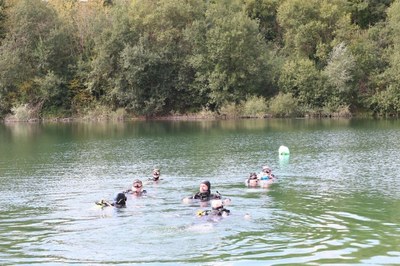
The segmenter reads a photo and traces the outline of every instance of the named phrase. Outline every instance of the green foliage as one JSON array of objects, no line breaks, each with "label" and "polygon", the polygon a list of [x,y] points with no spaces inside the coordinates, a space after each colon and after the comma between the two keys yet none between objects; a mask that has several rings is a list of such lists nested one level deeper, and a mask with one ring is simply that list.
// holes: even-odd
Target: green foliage
[{"label": "green foliage", "polygon": [[337,105],[336,102],[333,106],[329,103],[322,109],[322,113],[319,114],[319,116],[330,117],[350,117],[351,115],[349,105]]},{"label": "green foliage", "polygon": [[72,32],[65,31],[60,22],[55,11],[44,2],[39,0],[22,0],[14,2],[16,3],[9,8],[9,27],[5,38],[0,49],[0,92],[5,97],[12,92],[20,96],[18,100],[14,103],[26,103],[34,105],[45,102],[48,106],[53,104],[59,106],[68,99],[62,97],[66,94],[55,90],[61,90],[60,83],[56,80],[69,75],[69,70],[68,66],[75,62],[75,55],[73,51],[73,47]]},{"label": "green foliage", "polygon": [[265,85],[265,78],[268,74],[267,65],[267,53],[266,46],[258,31],[258,24],[247,16],[235,1],[218,1],[209,5],[206,14],[206,24],[199,23],[198,26],[207,25],[206,28],[201,27],[195,28],[200,31],[196,34],[206,34],[202,37],[203,43],[198,42],[193,44],[201,46],[193,48],[197,51],[202,51],[201,55],[195,55],[195,60],[191,60],[196,71],[196,80],[200,86],[197,88],[202,91],[205,86],[211,103],[218,109],[225,102],[238,102],[249,94],[260,93],[263,85]]},{"label": "green foliage", "polygon": [[6,13],[6,1],[4,0],[0,0],[0,45],[3,38],[4,38],[6,34],[6,30],[5,23],[7,18]]},{"label": "green foliage", "polygon": [[388,11],[388,24],[391,34],[391,40],[393,45],[388,47],[389,61],[390,66],[387,70],[387,73],[398,86],[400,83],[400,77],[399,73],[400,69],[400,1],[395,1]]},{"label": "green foliage", "polygon": [[127,15],[127,13],[122,12],[122,6],[113,10],[113,12],[109,14],[102,14],[103,20],[95,20],[96,28],[99,28],[99,33],[94,39],[94,46],[92,52],[94,54],[88,64],[89,66],[87,71],[89,71],[87,84],[88,90],[97,100],[102,101],[109,104],[113,103],[112,98],[112,92],[114,88],[114,81],[120,73],[121,69],[120,60],[120,54],[126,45],[135,40],[135,37],[130,28],[131,24]]},{"label": "green foliage", "polygon": [[230,102],[225,102],[221,107],[219,111],[222,116],[234,118],[242,116],[242,106],[239,104],[234,103]]},{"label": "green foliage", "polygon": [[68,94],[71,99],[71,104],[70,111],[75,114],[82,114],[86,113],[89,109],[94,108],[96,102],[94,97],[87,89],[84,85],[84,81],[78,76],[68,82],[70,83],[68,84],[69,92]]},{"label": "green foliage", "polygon": [[277,0],[249,0],[244,2],[245,9],[248,14],[250,18],[259,20],[259,30],[266,40],[274,42],[281,43],[280,28],[279,24],[277,20],[277,10],[281,1]]},{"label": "green foliage", "polygon": [[399,87],[391,86],[390,85],[387,89],[376,93],[373,97],[372,100],[372,106],[375,106],[374,107],[373,111],[379,115],[390,116],[394,116],[398,117],[400,114],[400,91]]},{"label": "green foliage", "polygon": [[355,61],[355,66],[353,71],[355,91],[358,94],[353,103],[364,108],[368,107],[363,104],[362,99],[369,97],[374,94],[376,88],[381,81],[381,75],[387,67],[388,63],[385,51],[390,42],[388,30],[384,24],[377,24],[366,31],[356,34],[349,44],[348,49]]},{"label": "green foliage", "polygon": [[390,116],[393,115],[398,116],[400,109],[400,59],[400,43],[399,45],[400,37],[400,1],[396,0],[388,10],[388,26],[391,33],[391,39],[392,45],[387,47],[388,59],[389,65],[381,76],[382,80],[381,81],[382,86],[376,92],[371,99],[371,105],[375,113],[382,115]]},{"label": "green foliage", "polygon": [[295,116],[299,114],[299,109],[298,102],[294,96],[290,93],[279,93],[278,95],[273,98],[269,101],[269,111],[273,116],[278,117],[288,117]]},{"label": "green foliage", "polygon": [[262,118],[266,116],[268,109],[267,101],[263,97],[255,96],[251,96],[242,101],[238,104],[233,102],[225,102],[221,107],[219,111],[220,114],[226,117],[234,118],[237,117],[241,117]]},{"label": "green foliage", "polygon": [[323,72],[326,81],[324,85],[328,87],[327,91],[329,95],[325,95],[330,105],[335,105],[337,106],[342,105],[351,104],[352,97],[354,94],[354,84],[355,60],[352,54],[348,50],[344,43],[339,43],[332,51],[327,65]]},{"label": "green foliage", "polygon": [[25,105],[20,105],[16,107],[13,107],[11,111],[12,111],[13,115],[12,120],[21,121],[27,121],[31,118],[29,109],[27,104],[23,104]]},{"label": "green foliage", "polygon": [[293,61],[287,61],[282,68],[280,77],[278,83],[282,93],[289,93],[298,100],[299,104],[307,106],[315,107],[319,107],[323,106],[326,94],[322,85],[322,78],[320,72],[316,69],[315,65],[311,60],[305,59],[300,59]]},{"label": "green foliage", "polygon": [[113,121],[119,120],[123,120],[127,115],[127,114],[125,110],[126,109],[120,108],[114,111],[108,106],[101,105],[97,105],[97,106],[89,110],[85,113],[84,119],[89,120],[115,120]]},{"label": "green foliage", "polygon": [[57,106],[61,106],[66,96],[66,91],[64,88],[64,81],[58,76],[53,72],[49,71],[44,77],[38,78],[35,81],[39,89],[39,96],[40,100],[49,104]]},{"label": "green foliage", "polygon": [[241,103],[242,107],[242,116],[255,117],[263,117],[266,115],[268,108],[266,100],[262,97],[252,96],[247,99]]},{"label": "green foliage", "polygon": [[115,9],[115,13],[111,14],[114,24],[108,30],[104,30],[96,45],[96,56],[93,61],[89,89],[99,99],[106,103],[113,104],[115,108],[122,107],[141,115],[150,115],[165,114],[173,110],[180,111],[188,109],[191,105],[196,103],[197,92],[191,90],[190,83],[193,78],[193,73],[190,69],[186,58],[191,51],[184,38],[184,33],[187,24],[197,16],[195,7],[196,1],[175,1],[144,1],[134,2],[132,9],[136,11],[130,17],[120,9]]},{"label": "green foliage", "polygon": [[346,0],[323,1],[317,0],[306,1],[300,0],[294,0],[292,1],[285,1],[278,7],[278,20],[284,32],[285,50],[287,54],[295,53],[296,55],[314,60],[318,66],[323,66],[337,34],[341,31],[345,31],[350,24],[345,7]]},{"label": "green foliage", "polygon": [[374,25],[379,22],[384,21],[386,17],[386,10],[394,0],[362,0],[364,1],[356,0],[351,0],[347,2],[351,12],[351,16],[352,22],[360,26],[361,28],[366,29]]},{"label": "green foliage", "polygon": [[274,0],[232,0],[210,1],[186,0],[124,0],[120,1],[96,0],[84,2],[72,0],[0,0],[0,118],[12,110],[27,108],[30,117],[84,114],[95,117],[123,117],[127,111],[139,115],[150,116],[199,112],[218,112],[235,116],[262,116],[266,114],[264,98],[277,97],[269,103],[274,116],[309,115],[348,115],[349,110],[372,110],[379,114],[398,115],[398,89],[400,84],[400,0],[311,0],[307,1],[297,0],[284,1]]},{"label": "green foliage", "polygon": [[40,47],[45,47],[46,40],[50,35],[57,21],[56,15],[43,1],[37,0],[20,0],[10,11],[10,27],[5,40],[4,39],[5,45],[9,50],[7,52],[20,59],[18,66],[20,72],[24,72],[21,76],[29,78],[43,71],[46,66],[46,52],[40,51]]}]

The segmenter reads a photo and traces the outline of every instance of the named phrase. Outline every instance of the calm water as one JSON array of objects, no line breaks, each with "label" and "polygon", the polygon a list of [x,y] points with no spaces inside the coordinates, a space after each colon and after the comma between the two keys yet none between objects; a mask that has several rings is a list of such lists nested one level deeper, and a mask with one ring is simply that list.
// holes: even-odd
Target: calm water
[{"label": "calm water", "polygon": [[[84,123],[60,124],[0,124],[0,265],[31,264],[83,264],[87,265],[140,263],[172,265],[179,264],[206,265],[319,265],[323,264],[370,265],[400,265],[400,121],[380,120],[270,120],[166,122]],[[211,221],[195,216],[199,209],[209,209],[196,204],[184,205],[180,199],[196,192],[202,179],[211,180],[212,189],[232,199],[231,216],[218,221]],[[145,185],[149,195],[144,198],[129,198],[125,209],[99,209],[93,202],[102,199],[112,199],[119,192],[130,187],[133,178],[148,179],[154,166],[160,167],[163,181],[156,185]],[[279,181],[267,189],[249,189],[244,186],[244,180],[250,172],[259,172],[264,164],[271,166]],[[279,145],[287,145],[291,152],[289,160],[280,160],[278,154]],[[246,213],[251,214],[251,219],[244,219]]]}]

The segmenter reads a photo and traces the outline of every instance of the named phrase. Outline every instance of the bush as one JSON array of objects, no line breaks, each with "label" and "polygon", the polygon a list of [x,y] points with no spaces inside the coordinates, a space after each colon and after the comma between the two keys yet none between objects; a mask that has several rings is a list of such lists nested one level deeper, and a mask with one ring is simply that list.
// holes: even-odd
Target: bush
[{"label": "bush", "polygon": [[278,95],[273,98],[269,101],[269,110],[272,115],[278,117],[291,117],[296,115],[299,114],[299,108],[298,101],[293,97],[291,93],[279,93]]},{"label": "bush", "polygon": [[24,121],[28,121],[30,118],[30,112],[27,104],[26,104],[15,107],[13,107],[12,110],[11,109],[13,115],[9,116],[7,119],[7,120]]},{"label": "bush", "polygon": [[394,116],[398,117],[400,113],[400,91],[397,87],[393,86],[389,86],[387,89],[376,93],[372,98],[372,105],[375,107],[374,110],[378,115],[389,116]]},{"label": "bush", "polygon": [[219,111],[220,111],[220,114],[228,118],[232,118],[239,117],[241,113],[241,112],[240,108],[242,107],[234,103],[230,103],[226,102],[226,103],[222,105]]},{"label": "bush", "polygon": [[241,103],[242,108],[242,116],[251,117],[265,117],[266,114],[268,109],[266,100],[262,97],[252,96],[245,101]]},{"label": "bush", "polygon": [[97,120],[101,121],[106,120],[120,120],[124,118],[126,114],[125,110],[123,109],[118,109],[117,111],[113,111],[110,107],[104,106],[97,106],[94,108],[89,110],[85,116],[84,117],[85,120]]},{"label": "bush", "polygon": [[344,105],[346,106],[340,106],[333,115],[333,116],[344,117],[351,117],[352,115],[351,111],[350,110],[350,106],[348,105]]},{"label": "bush", "polygon": [[127,113],[125,109],[124,108],[120,108],[116,110],[117,111],[112,112],[111,117],[112,120],[125,120],[127,116]]}]

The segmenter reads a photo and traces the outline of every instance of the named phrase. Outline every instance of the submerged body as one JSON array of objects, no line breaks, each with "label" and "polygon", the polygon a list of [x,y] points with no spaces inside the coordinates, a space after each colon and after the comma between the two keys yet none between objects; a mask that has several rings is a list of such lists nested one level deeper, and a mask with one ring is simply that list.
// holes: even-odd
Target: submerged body
[{"label": "submerged body", "polygon": [[259,180],[271,180],[276,179],[276,176],[272,173],[272,169],[268,166],[263,166],[262,169],[262,171],[257,175]]},{"label": "submerged body", "polygon": [[229,210],[225,208],[222,200],[221,199],[211,200],[211,205],[212,209],[210,210],[206,210],[198,211],[197,214],[199,216],[214,216],[219,217],[217,216],[224,217],[230,215],[230,210]]},{"label": "submerged body", "polygon": [[260,182],[259,183],[260,186],[265,188],[270,186],[273,182],[274,183],[277,178],[272,172],[272,169],[268,166],[263,166],[262,169],[262,171],[257,175]]},{"label": "submerged body", "polygon": [[156,168],[154,169],[153,170],[152,175],[153,176],[146,181],[152,182],[156,182],[156,183],[160,181],[161,180],[163,180],[160,177],[160,169]]},{"label": "submerged body", "polygon": [[193,201],[194,200],[198,200],[202,202],[207,202],[213,199],[221,199],[221,195],[218,192],[214,194],[215,193],[211,193],[211,185],[209,181],[202,181],[199,187],[199,192],[198,192],[192,196],[187,197],[183,199],[184,204],[185,203],[189,203]]},{"label": "submerged body", "polygon": [[260,179],[259,181],[258,177],[256,173],[250,173],[249,177],[245,180],[245,185],[249,187],[258,187],[260,184]]},{"label": "submerged body", "polygon": [[124,193],[118,193],[114,201],[113,202],[109,202],[109,201],[103,199],[97,202],[94,203],[102,207],[109,207],[122,208],[126,207],[126,204],[127,198]]},{"label": "submerged body", "polygon": [[143,196],[147,194],[147,191],[143,189],[143,182],[141,180],[138,179],[134,180],[131,189],[124,191],[124,193],[131,194],[133,196],[139,197]]}]

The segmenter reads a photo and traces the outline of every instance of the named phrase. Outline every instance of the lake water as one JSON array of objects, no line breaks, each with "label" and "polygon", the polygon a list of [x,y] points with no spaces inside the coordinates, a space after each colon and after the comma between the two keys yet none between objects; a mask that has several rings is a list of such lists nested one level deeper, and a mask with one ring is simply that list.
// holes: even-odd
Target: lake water
[{"label": "lake water", "polygon": [[[354,265],[400,265],[400,120],[306,120],[302,119],[278,120],[205,121],[137,121],[120,123],[14,124],[0,124],[0,265],[32,264],[51,265],[80,264],[87,265],[144,263],[151,265],[290,265],[294,264],[311,265],[331,264]],[[211,181],[212,189],[231,199],[230,216],[216,221],[197,217],[196,212],[210,207],[197,204],[183,204],[181,199],[198,191],[199,183],[205,179]],[[117,193],[130,187],[134,178],[145,180],[150,177],[153,167],[160,167],[163,180],[157,184],[145,184],[148,196],[140,198],[129,197],[125,209],[99,208],[93,203],[101,199],[112,200]],[[259,172],[264,164],[270,165],[279,180],[268,188],[247,188],[243,182],[250,172]],[[280,159],[277,152],[280,145],[290,147],[290,158]]]}]

